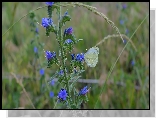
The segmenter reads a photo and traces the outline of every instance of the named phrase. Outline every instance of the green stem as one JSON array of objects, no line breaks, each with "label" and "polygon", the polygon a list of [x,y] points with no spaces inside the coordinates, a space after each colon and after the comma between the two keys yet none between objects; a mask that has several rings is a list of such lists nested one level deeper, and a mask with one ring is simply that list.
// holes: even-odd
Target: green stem
[{"label": "green stem", "polygon": [[[64,70],[66,70],[65,63],[65,59],[64,54],[65,54],[63,49],[62,42],[63,38],[62,40],[62,35],[61,22],[60,17],[61,19],[61,6],[59,6],[59,14],[58,12],[59,16],[59,32],[58,30],[59,40],[58,41],[60,49],[61,49],[61,55],[63,67],[64,74],[66,82],[66,85],[65,85],[67,89],[68,94],[69,96],[69,83],[66,75],[66,71]],[[68,103],[70,103],[69,101]],[[58,37],[58,36],[57,35],[57,37]]]}]

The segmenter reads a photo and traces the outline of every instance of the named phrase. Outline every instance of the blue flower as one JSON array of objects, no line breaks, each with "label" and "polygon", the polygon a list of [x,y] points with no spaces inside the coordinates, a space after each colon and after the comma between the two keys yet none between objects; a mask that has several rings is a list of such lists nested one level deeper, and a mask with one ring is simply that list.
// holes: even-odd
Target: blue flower
[{"label": "blue flower", "polygon": [[131,62],[132,67],[133,66],[135,65],[135,61],[133,59]]},{"label": "blue flower", "polygon": [[125,9],[127,8],[127,4],[122,4],[122,8]]},{"label": "blue flower", "polygon": [[53,23],[52,19],[50,18],[42,18],[42,26],[46,28],[52,25]]},{"label": "blue flower", "polygon": [[49,94],[50,98],[54,97],[54,94],[51,90]]},{"label": "blue flower", "polygon": [[45,3],[49,6],[51,6],[55,3],[53,2],[47,2]]},{"label": "blue flower", "polygon": [[34,52],[37,53],[38,51],[38,49],[35,45],[34,50]]},{"label": "blue flower", "polygon": [[67,10],[64,14],[64,16],[68,15],[68,14]]},{"label": "blue flower", "polygon": [[130,31],[126,28],[125,34],[128,34],[129,32]]},{"label": "blue flower", "polygon": [[54,86],[55,82],[53,79],[50,83],[51,86]]},{"label": "blue flower", "polygon": [[128,43],[127,42],[127,40],[126,39],[122,39],[124,40],[124,44]]},{"label": "blue flower", "polygon": [[82,62],[83,60],[84,62],[84,54],[82,52],[81,54],[77,54],[76,57],[76,61]]},{"label": "blue flower", "polygon": [[89,90],[89,88],[88,90],[86,85],[84,88],[80,90],[79,95],[85,95]]},{"label": "blue flower", "polygon": [[120,24],[123,25],[125,21],[124,20],[120,20]]},{"label": "blue flower", "polygon": [[40,75],[44,75],[44,69],[40,69]]},{"label": "blue flower", "polygon": [[60,92],[59,92],[57,97],[59,97],[57,98],[62,100],[62,101],[66,100],[67,95],[67,91],[65,89],[61,89]]},{"label": "blue flower", "polygon": [[50,60],[56,57],[56,53],[55,52],[45,51],[45,56],[46,54],[45,58],[46,56],[47,60]]},{"label": "blue flower", "polygon": [[71,54],[72,60],[76,59],[75,58],[75,54]]},{"label": "blue flower", "polygon": [[39,29],[37,27],[35,31],[37,34],[39,31]]},{"label": "blue flower", "polygon": [[73,33],[73,29],[74,28],[70,27],[66,29],[65,29],[64,33],[67,34],[72,34]]},{"label": "blue flower", "polygon": [[58,74],[62,76],[63,74],[64,76],[64,71],[62,70],[60,70]]},{"label": "blue flower", "polygon": [[67,44],[69,44],[73,42],[71,39],[66,39],[65,42]]}]

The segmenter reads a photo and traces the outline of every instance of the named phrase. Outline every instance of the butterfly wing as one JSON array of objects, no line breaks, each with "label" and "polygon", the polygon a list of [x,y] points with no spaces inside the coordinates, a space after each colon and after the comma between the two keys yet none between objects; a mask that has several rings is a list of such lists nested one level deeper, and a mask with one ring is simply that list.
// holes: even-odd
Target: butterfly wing
[{"label": "butterfly wing", "polygon": [[85,61],[89,67],[95,67],[98,61],[99,48],[97,47],[93,47],[89,49],[84,55]]}]

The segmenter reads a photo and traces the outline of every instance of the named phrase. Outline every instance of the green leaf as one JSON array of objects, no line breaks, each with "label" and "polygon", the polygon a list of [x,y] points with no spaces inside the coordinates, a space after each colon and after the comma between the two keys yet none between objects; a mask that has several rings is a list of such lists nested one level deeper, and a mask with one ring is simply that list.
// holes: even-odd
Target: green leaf
[{"label": "green leaf", "polygon": [[66,16],[62,16],[62,18],[60,22],[61,22],[61,28],[64,24],[65,25],[66,22],[71,20],[71,17],[68,15],[64,15]]},{"label": "green leaf", "polygon": [[77,109],[77,106],[75,104],[71,104],[71,108],[73,109]]},{"label": "green leaf", "polygon": [[49,60],[48,61],[47,69],[48,68],[52,67],[52,64],[58,64],[58,60],[55,56],[55,58],[53,58]]},{"label": "green leaf", "polygon": [[30,11],[29,14],[29,15],[32,20],[35,16],[34,12]]}]

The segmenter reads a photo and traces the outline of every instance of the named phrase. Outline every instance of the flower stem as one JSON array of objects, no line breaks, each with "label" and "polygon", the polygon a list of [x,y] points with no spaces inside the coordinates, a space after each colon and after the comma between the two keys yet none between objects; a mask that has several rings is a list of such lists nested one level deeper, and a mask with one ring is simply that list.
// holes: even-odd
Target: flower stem
[{"label": "flower stem", "polygon": [[[68,95],[69,97],[69,84],[66,74],[65,60],[64,53],[65,55],[63,48],[62,43],[63,45],[62,32],[61,26],[62,28],[61,23],[61,19],[60,21],[61,15],[61,6],[59,6],[59,12],[58,10],[59,18],[59,25],[58,23],[59,27],[59,32],[58,30],[59,40],[58,41],[60,49],[61,49],[61,55],[63,67],[64,74],[66,81],[66,85],[65,85],[67,89]],[[68,102],[69,104],[70,106],[70,102]],[[57,35],[57,37],[58,37],[58,36]]]}]

